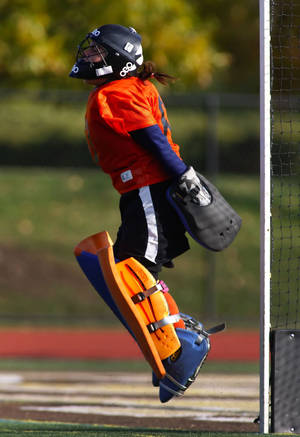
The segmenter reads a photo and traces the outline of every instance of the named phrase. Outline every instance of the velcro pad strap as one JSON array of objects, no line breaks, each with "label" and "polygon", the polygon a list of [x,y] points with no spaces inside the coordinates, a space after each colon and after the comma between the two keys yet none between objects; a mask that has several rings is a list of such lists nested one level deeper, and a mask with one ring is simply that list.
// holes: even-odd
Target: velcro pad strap
[{"label": "velcro pad strap", "polygon": [[174,315],[170,315],[165,317],[158,321],[154,322],[151,323],[147,325],[147,328],[150,333],[153,333],[159,329],[160,329],[165,326],[171,324],[178,322],[181,319],[180,314],[176,314]]},{"label": "velcro pad strap", "polygon": [[150,296],[154,293],[158,291],[162,291],[163,289],[162,285],[159,283],[157,283],[157,284],[150,288],[144,291],[138,293],[131,297],[132,301],[136,304],[140,303]]}]

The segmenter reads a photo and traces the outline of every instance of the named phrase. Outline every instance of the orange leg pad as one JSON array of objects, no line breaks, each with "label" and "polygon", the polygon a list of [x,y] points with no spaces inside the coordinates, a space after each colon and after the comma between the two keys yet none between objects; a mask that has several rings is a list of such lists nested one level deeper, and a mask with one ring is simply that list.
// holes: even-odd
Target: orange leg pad
[{"label": "orange leg pad", "polygon": [[[116,264],[116,266],[125,287],[122,287],[122,292],[125,292],[131,298],[138,293],[148,290],[156,285],[156,281],[148,270],[134,258],[130,258]],[[139,303],[135,304],[135,313],[137,310],[143,321],[145,326],[163,319],[173,313],[171,312],[167,301],[163,292],[158,290]],[[154,332],[150,334],[162,361],[176,352],[180,348],[180,344],[172,322],[158,329]],[[132,310],[130,305],[125,311]],[[122,315],[126,320],[126,313]]]},{"label": "orange leg pad", "polygon": [[124,262],[115,264],[114,256],[112,246],[112,242],[108,233],[106,231],[97,234],[97,253],[105,281],[118,308],[130,328],[134,334],[137,342],[144,355],[157,377],[161,380],[165,375],[165,369],[153,338],[153,334],[150,334],[146,326],[144,310],[139,310],[133,302],[131,298],[131,293],[135,294],[143,290],[143,284],[147,287],[155,284],[155,279],[148,278],[149,272],[141,270],[139,278],[134,272],[130,271],[129,264]]},{"label": "orange leg pad", "polygon": [[[170,314],[178,314],[179,312],[178,306],[177,305],[174,299],[170,293],[166,292],[165,291],[164,296],[167,302],[169,308]],[[176,328],[185,329],[185,325],[183,320],[181,318],[178,322],[174,323],[174,328]]]}]

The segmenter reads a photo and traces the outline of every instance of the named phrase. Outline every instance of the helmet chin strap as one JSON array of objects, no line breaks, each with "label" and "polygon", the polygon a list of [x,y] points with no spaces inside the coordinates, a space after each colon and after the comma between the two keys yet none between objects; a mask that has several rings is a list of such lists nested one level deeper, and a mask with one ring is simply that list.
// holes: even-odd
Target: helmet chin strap
[{"label": "helmet chin strap", "polygon": [[99,68],[95,68],[96,74],[96,75],[100,77],[106,75],[111,74],[113,73],[113,69],[111,65],[108,65],[105,59],[105,56],[103,56],[103,53],[100,48],[96,44],[97,51],[104,65],[105,66],[103,66]]},{"label": "helmet chin strap", "polygon": [[[106,63],[105,56],[104,57],[103,52],[100,47],[96,44],[97,51],[102,60],[102,62],[103,62],[106,67],[107,65],[107,61]],[[105,50],[104,47],[103,50]]]},{"label": "helmet chin strap", "polygon": [[[101,59],[101,61],[95,62],[90,61],[90,67],[93,68],[94,66],[97,77],[102,78],[100,77],[112,74],[113,74],[113,70],[112,66],[108,64],[105,58],[107,57],[104,54],[105,48],[100,47],[96,44],[95,43],[95,48],[98,55]],[[97,68],[97,63],[101,63],[101,67]]]},{"label": "helmet chin strap", "polygon": [[106,66],[100,68],[96,68],[95,71],[96,71],[96,75],[99,77],[110,74],[114,73],[113,72],[113,70],[111,66],[106,65]]}]

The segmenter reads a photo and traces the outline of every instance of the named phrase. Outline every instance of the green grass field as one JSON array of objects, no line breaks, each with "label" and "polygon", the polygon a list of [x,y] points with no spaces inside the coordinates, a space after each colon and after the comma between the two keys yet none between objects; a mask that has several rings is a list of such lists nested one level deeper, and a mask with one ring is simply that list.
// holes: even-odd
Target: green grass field
[{"label": "green grass field", "polygon": [[[141,429],[121,427],[115,427],[92,425],[79,425],[59,423],[49,423],[26,422],[5,420],[0,422],[0,434],[4,437],[8,436],[11,437],[25,437],[29,436],[42,437],[57,437],[59,436],[66,437],[70,436],[75,437],[81,437],[85,436],[92,437],[147,437],[174,437],[179,436],[190,437],[194,436],[209,437],[223,437],[224,433],[201,432],[197,431],[179,430],[153,429]],[[227,432],[226,437],[252,437],[255,433],[231,433]]]},{"label": "green grass field", "polygon": [[[106,229],[114,240],[119,224],[118,195],[112,188],[108,177],[98,170],[2,167],[0,174],[0,226],[2,275],[0,281],[0,296],[2,323],[9,323],[10,317],[16,316],[26,321],[48,323],[58,321],[65,323],[72,320],[82,323],[84,318],[94,318],[97,323],[110,324],[114,322],[109,311],[91,288],[78,267],[73,254],[73,248],[82,239],[89,235]],[[258,326],[259,295],[259,182],[256,176],[220,175],[216,184],[243,218],[242,228],[234,244],[222,253],[212,254],[190,239],[191,250],[175,260],[176,269],[165,269],[161,276],[168,284],[182,310],[209,322],[219,319],[229,321],[229,327],[240,326],[253,328]]]},{"label": "green grass field", "polygon": [[[59,166],[65,165],[88,166],[93,164],[87,151],[84,133],[84,114],[88,94],[91,89],[83,85],[82,92],[67,92],[51,90],[26,90],[7,91],[0,89],[0,118],[1,122],[0,139],[0,146],[3,163],[27,165],[36,164]],[[245,107],[234,107],[234,101],[231,107],[218,108],[213,116],[206,105],[201,94],[198,99],[198,105],[194,106],[196,96],[193,94],[191,103],[189,96],[182,96],[176,104],[170,105],[166,95],[166,101],[174,141],[181,146],[184,158],[188,163],[192,163],[199,169],[205,168],[206,149],[216,138],[219,144],[220,168],[229,172],[231,168],[242,173],[257,172],[259,168],[259,115],[258,108],[247,107],[247,97],[244,97]],[[164,87],[163,92],[169,92]]]},{"label": "green grass field", "polygon": [[[73,248],[83,237],[107,229],[114,240],[119,223],[118,195],[112,188],[108,177],[95,168],[81,169],[81,165],[92,165],[83,133],[85,104],[89,89],[83,87],[83,93],[44,92],[20,90],[14,92],[2,90],[0,110],[1,119],[0,146],[3,162],[8,162],[17,167],[2,167],[0,173],[0,226],[2,274],[0,282],[1,323],[16,323],[15,315],[21,323],[86,323],[111,324],[115,321],[80,272],[73,255]],[[217,185],[243,218],[243,227],[235,243],[223,253],[214,254],[205,250],[191,240],[192,250],[175,260],[176,269],[163,271],[161,276],[168,284],[182,310],[211,323],[225,319],[232,326],[256,327],[258,323],[259,299],[259,176],[226,174],[218,176]],[[259,119],[256,108],[221,108],[213,131],[218,139],[221,164],[228,168],[230,162],[243,173],[253,172],[259,161],[257,154]],[[199,170],[205,167],[205,149],[210,142],[211,118],[199,99],[199,107],[188,106],[189,99],[181,106],[171,106],[168,111],[173,130],[174,140],[182,146],[182,154],[188,163],[194,162]],[[40,162],[47,167],[22,167],[17,165]],[[66,170],[62,165],[75,165]],[[50,165],[61,167],[56,169]]]}]

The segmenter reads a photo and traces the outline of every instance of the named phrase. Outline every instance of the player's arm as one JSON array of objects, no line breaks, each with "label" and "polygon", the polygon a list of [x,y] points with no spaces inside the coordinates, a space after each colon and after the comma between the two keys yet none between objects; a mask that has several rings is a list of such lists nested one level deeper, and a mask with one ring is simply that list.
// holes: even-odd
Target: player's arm
[{"label": "player's arm", "polygon": [[148,127],[132,131],[129,132],[134,141],[150,152],[157,157],[166,169],[170,175],[174,177],[182,175],[187,169],[186,165],[177,155],[173,150],[171,146],[168,141],[167,137],[163,134],[158,124]]},{"label": "player's arm", "polygon": [[[119,90],[117,94],[104,88],[101,92],[101,96],[97,99],[102,118],[115,132],[125,135],[129,133],[131,137],[135,142],[155,156],[171,176],[175,178],[182,175],[187,170],[187,166],[180,158],[172,148],[167,138],[163,133],[153,116],[151,108],[147,100],[143,99],[136,93],[126,88]],[[139,127],[145,125],[148,127]]]},{"label": "player's arm", "polygon": [[203,184],[202,184],[195,171],[191,166],[188,167],[176,154],[171,147],[166,137],[162,132],[158,125],[155,125],[145,128],[129,132],[133,139],[156,156],[175,180],[179,191],[185,195],[188,194],[192,194],[202,206],[208,205],[211,201],[211,197]]}]

